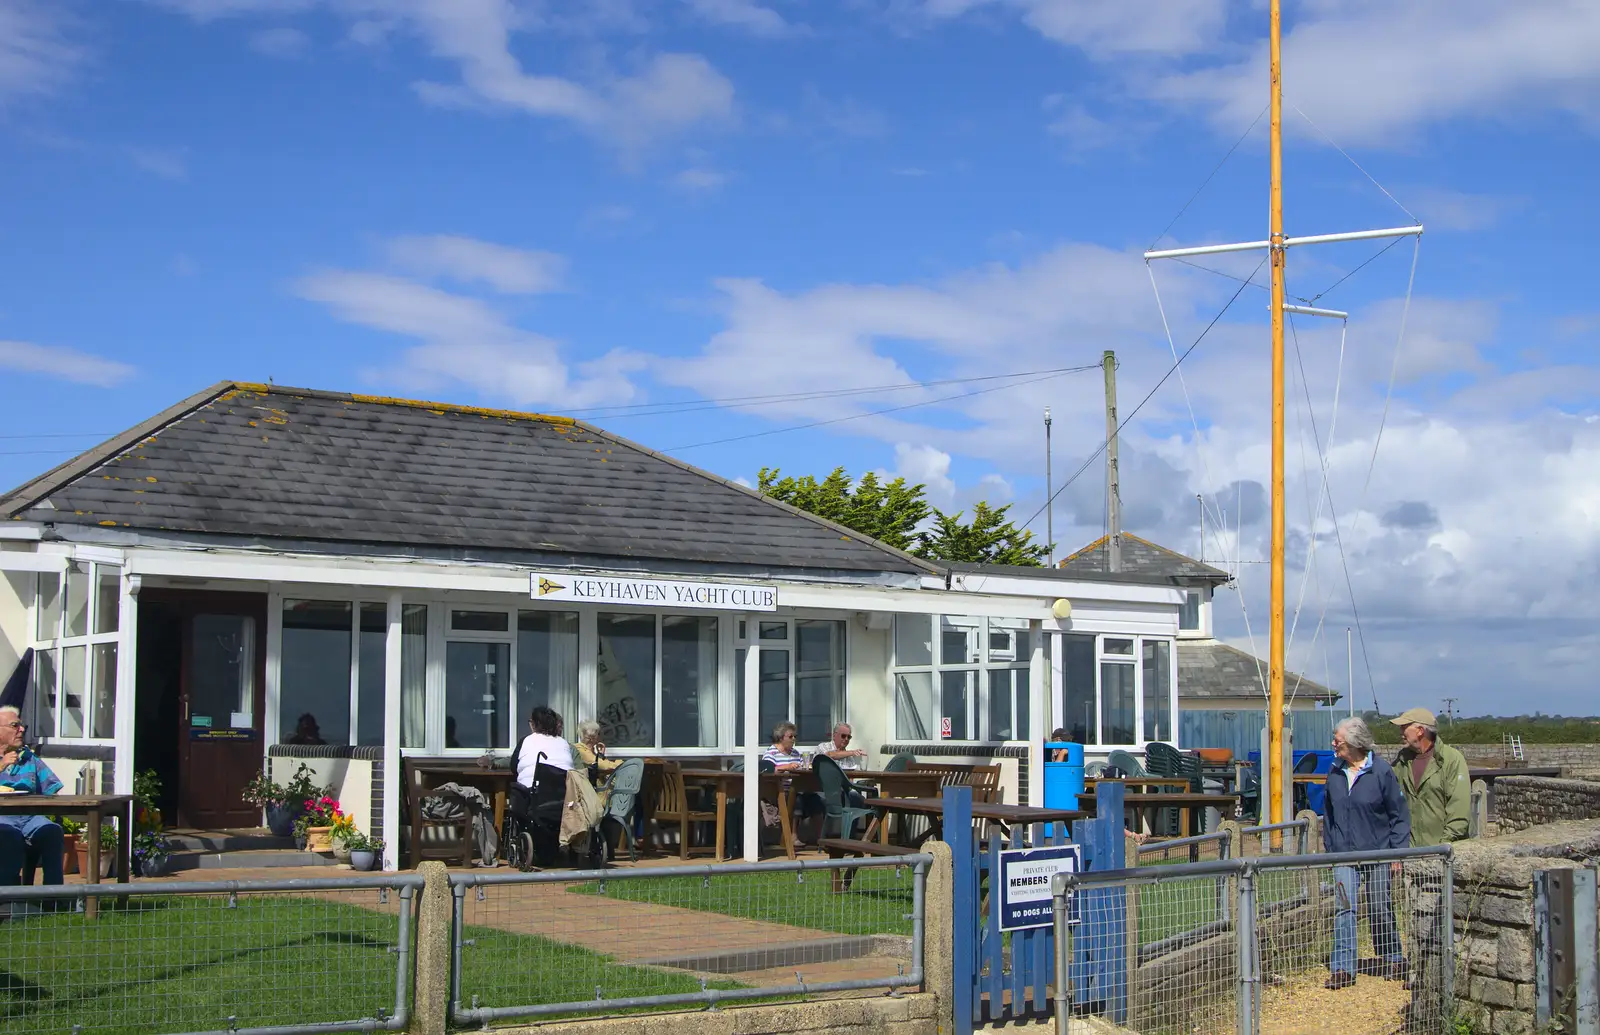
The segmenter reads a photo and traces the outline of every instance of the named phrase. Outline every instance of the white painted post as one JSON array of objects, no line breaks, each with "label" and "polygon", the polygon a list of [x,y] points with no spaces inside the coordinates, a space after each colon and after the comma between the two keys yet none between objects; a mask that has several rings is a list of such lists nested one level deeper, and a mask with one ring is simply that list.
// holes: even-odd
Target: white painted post
[{"label": "white painted post", "polygon": [[1031,651],[1029,670],[1029,710],[1030,728],[1024,738],[1027,744],[1028,758],[1027,805],[1043,806],[1044,764],[1043,744],[1050,730],[1040,731],[1037,727],[1045,722],[1051,696],[1049,692],[1050,665],[1046,655],[1043,622],[1037,619],[1029,620]]},{"label": "white painted post", "polygon": [[746,618],[748,632],[744,670],[744,771],[742,833],[743,854],[745,862],[757,862],[759,857],[761,829],[759,819],[760,770],[761,744],[759,729],[759,681],[760,671],[759,616],[752,614]]},{"label": "white painted post", "polygon": [[[133,793],[135,712],[137,657],[137,597],[141,582],[140,576],[129,573],[125,567],[120,583],[118,610],[118,646],[113,728],[114,750],[113,793],[128,794]],[[131,836],[125,830],[121,836]]]},{"label": "white painted post", "polygon": [[382,867],[390,871],[398,867],[399,819],[399,806],[402,776],[401,755],[401,740],[402,592],[395,590],[388,593],[385,660],[383,765],[384,769],[383,802],[384,842]]}]

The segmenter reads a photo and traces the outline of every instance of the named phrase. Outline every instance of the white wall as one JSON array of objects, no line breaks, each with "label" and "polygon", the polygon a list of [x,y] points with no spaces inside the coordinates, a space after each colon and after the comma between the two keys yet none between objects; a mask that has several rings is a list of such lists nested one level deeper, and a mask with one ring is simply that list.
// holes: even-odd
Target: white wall
[{"label": "white wall", "polygon": [[888,669],[891,644],[891,629],[868,630],[858,616],[848,618],[849,642],[847,689],[847,719],[852,725],[856,746],[868,751],[867,766],[878,768],[889,759],[879,749],[892,739],[891,697]]},{"label": "white wall", "polygon": [[33,600],[36,574],[32,572],[5,572],[0,580],[0,684],[9,677],[20,656],[33,643],[30,610]]},{"label": "white wall", "polygon": [[[322,758],[298,758],[275,756],[268,760],[271,766],[271,777],[276,783],[287,784],[301,764],[309,766],[314,774],[313,779],[319,786],[334,785],[334,794],[344,811],[354,816],[357,828],[367,835],[371,833],[373,762],[364,759]],[[392,840],[391,833],[385,840]]]}]

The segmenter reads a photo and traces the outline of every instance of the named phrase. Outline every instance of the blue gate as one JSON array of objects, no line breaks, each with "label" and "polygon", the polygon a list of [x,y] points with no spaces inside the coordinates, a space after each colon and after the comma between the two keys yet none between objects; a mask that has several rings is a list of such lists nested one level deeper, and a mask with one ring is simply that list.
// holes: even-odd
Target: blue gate
[{"label": "blue gate", "polygon": [[[1031,830],[1011,829],[1009,842],[994,834],[986,844],[973,835],[971,787],[945,787],[943,834],[952,851],[954,1010],[957,1035],[970,1035],[978,1025],[1041,1016],[1050,1010],[1048,983],[1054,974],[1053,932],[1049,926],[1001,933],[999,914],[1000,851],[1007,848],[1076,844],[1081,848],[1085,870],[1100,871],[1124,868],[1123,786],[1111,781],[1097,785],[1097,817],[1072,823],[1070,837],[1062,825],[1035,825]],[[1126,968],[1125,891],[1114,888],[1095,888],[1079,892],[1080,935],[1073,939],[1072,985],[1077,1003],[1094,1004],[1115,1023],[1126,1019],[1127,980]]]}]

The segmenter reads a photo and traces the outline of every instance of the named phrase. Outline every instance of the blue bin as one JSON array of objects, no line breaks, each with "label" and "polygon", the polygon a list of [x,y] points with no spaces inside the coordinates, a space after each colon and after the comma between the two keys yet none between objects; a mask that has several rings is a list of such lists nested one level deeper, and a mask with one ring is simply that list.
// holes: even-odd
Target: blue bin
[{"label": "blue bin", "polygon": [[[1297,765],[1307,756],[1314,756],[1316,760],[1315,774],[1324,774],[1330,773],[1336,763],[1336,756],[1332,750],[1295,750],[1292,755],[1293,763]],[[1325,787],[1318,785],[1309,785],[1303,789],[1306,796],[1306,803],[1309,808],[1320,815],[1324,813],[1325,797]],[[1247,757],[1250,764],[1255,769],[1258,781],[1262,778],[1260,751],[1250,751]]]},{"label": "blue bin", "polygon": [[[1048,808],[1078,809],[1078,795],[1083,793],[1085,787],[1083,745],[1061,742],[1047,742],[1045,746],[1044,777],[1044,806]],[[1056,762],[1050,760],[1055,750],[1067,750],[1066,761]]]}]

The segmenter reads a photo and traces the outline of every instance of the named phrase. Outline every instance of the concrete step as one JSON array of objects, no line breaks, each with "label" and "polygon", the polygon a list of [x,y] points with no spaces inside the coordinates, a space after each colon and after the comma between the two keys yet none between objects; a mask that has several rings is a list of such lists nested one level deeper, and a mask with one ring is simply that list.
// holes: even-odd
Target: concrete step
[{"label": "concrete step", "polygon": [[167,840],[172,843],[175,855],[179,852],[202,852],[217,853],[247,851],[294,850],[293,837],[276,837],[266,828],[256,830],[220,830],[216,831],[170,830],[166,832]]},{"label": "concrete step", "polygon": [[236,849],[221,852],[205,851],[175,851],[170,858],[171,872],[200,869],[264,868],[275,867],[332,866],[337,864],[332,855],[289,849],[240,850]]}]

